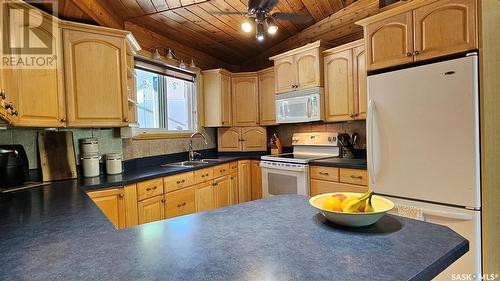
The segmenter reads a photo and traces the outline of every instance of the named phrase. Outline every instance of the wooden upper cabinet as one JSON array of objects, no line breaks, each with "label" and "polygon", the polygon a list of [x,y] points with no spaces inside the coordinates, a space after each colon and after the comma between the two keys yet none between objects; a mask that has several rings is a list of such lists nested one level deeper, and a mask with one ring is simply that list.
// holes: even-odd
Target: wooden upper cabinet
[{"label": "wooden upper cabinet", "polygon": [[259,89],[260,121],[260,126],[271,125],[277,124],[276,123],[275,96],[275,79],[274,72],[272,68],[259,72],[258,77],[259,81],[258,82]]},{"label": "wooden upper cabinet", "polygon": [[477,19],[477,8],[475,0],[424,0],[418,2],[412,1],[368,18],[358,21],[357,24],[364,26],[364,33],[366,40],[366,66],[368,71],[419,61],[435,58],[476,49],[478,48]]},{"label": "wooden upper cabinet", "polygon": [[356,115],[355,118],[358,119],[366,119],[367,114],[368,100],[367,79],[366,58],[366,54],[364,40],[363,43],[353,48],[352,55],[353,53],[353,67],[354,89],[354,111]]},{"label": "wooden upper cabinet", "polygon": [[202,72],[203,80],[204,108],[205,126],[210,127],[224,127],[231,126],[232,122],[231,82],[230,73],[223,69],[206,70]]},{"label": "wooden upper cabinet", "polygon": [[124,197],[123,188],[118,188],[116,189],[111,189],[89,192],[88,195],[106,216],[113,224],[116,228],[122,228],[126,226],[126,217]]},{"label": "wooden upper cabinet", "polygon": [[218,150],[220,151],[224,151],[228,152],[233,151],[241,151],[241,129],[239,128],[235,128],[231,127],[233,128],[219,128],[218,131]]},{"label": "wooden upper cabinet", "polygon": [[232,76],[232,103],[233,119],[232,126],[254,126],[258,125],[259,119],[259,105],[257,73],[240,73]]},{"label": "wooden upper cabinet", "polygon": [[295,55],[296,75],[296,89],[298,90],[306,88],[317,87],[321,86],[323,78],[321,66],[322,65],[321,61],[320,52],[318,48],[313,49],[309,50],[299,53]]},{"label": "wooden upper cabinet", "polygon": [[354,112],[353,73],[353,67],[352,50],[348,49],[343,51],[338,52],[325,56],[325,108],[325,117],[326,121],[342,121],[350,119]]},{"label": "wooden upper cabinet", "polygon": [[65,68],[68,126],[75,127],[119,127],[125,125],[128,120],[128,110],[126,66],[126,44],[125,37],[116,36],[80,30],[64,29],[63,33]]},{"label": "wooden upper cabinet", "polygon": [[412,12],[410,11],[387,18],[371,24],[365,27],[365,37],[367,41],[367,51],[367,66],[368,70],[373,70],[392,66],[412,62],[413,60],[413,31]]},{"label": "wooden upper cabinet", "polygon": [[[17,8],[18,3],[4,3],[9,6],[12,5],[11,9],[6,9],[2,10],[2,17],[12,25],[10,29],[10,38],[12,46],[25,46],[25,42],[24,31],[29,29],[31,33],[35,34],[41,44],[46,44],[43,42],[50,42],[52,48],[51,52],[56,59],[44,66],[35,68],[24,68],[2,69],[4,76],[4,82],[2,86],[8,98],[8,102],[13,104],[14,110],[10,111],[18,114],[12,117],[15,126],[36,127],[61,127],[65,126],[65,107],[63,81],[62,64],[61,32],[59,28],[58,21],[52,19],[49,15],[45,15],[36,13],[29,13],[29,21],[21,17],[11,17],[10,12]],[[33,27],[27,26],[28,22],[39,22],[41,24]],[[15,49],[12,49],[13,55],[17,55]],[[51,53],[43,56],[52,56]]]},{"label": "wooden upper cabinet", "polygon": [[415,26],[415,51],[419,53],[415,56],[415,60],[422,60],[465,51],[477,48],[476,29],[476,1],[472,0],[445,0],[435,2],[431,4],[418,8],[413,11]]},{"label": "wooden upper cabinet", "polygon": [[242,151],[267,151],[267,132],[265,128],[261,127],[246,127],[241,129]]},{"label": "wooden upper cabinet", "polygon": [[321,41],[317,41],[295,49],[294,49],[270,58],[270,59],[274,61],[275,83],[275,89],[276,93],[282,93],[314,87],[323,87],[323,82],[322,67],[323,62],[321,57],[321,53],[324,49]]},{"label": "wooden upper cabinet", "polygon": [[274,64],[275,78],[275,92],[278,93],[289,92],[295,90],[295,84],[296,78],[295,69],[296,71],[295,65],[294,56],[287,57],[275,60]]}]

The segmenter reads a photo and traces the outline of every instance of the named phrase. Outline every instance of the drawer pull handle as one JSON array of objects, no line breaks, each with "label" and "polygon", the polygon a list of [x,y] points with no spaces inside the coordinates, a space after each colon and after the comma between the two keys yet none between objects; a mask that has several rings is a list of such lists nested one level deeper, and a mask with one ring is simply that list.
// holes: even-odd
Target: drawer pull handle
[{"label": "drawer pull handle", "polygon": [[187,203],[183,202],[182,206],[185,206],[186,204]]},{"label": "drawer pull handle", "polygon": [[157,186],[150,188],[146,188],[146,191],[156,190],[157,188]]},{"label": "drawer pull handle", "polygon": [[177,184],[180,184],[185,182],[185,180],[180,180],[182,181],[177,181]]},{"label": "drawer pull handle", "polygon": [[351,175],[350,177],[354,179],[362,179],[363,177],[364,176],[359,176]]},{"label": "drawer pull handle", "polygon": [[124,196],[124,194],[120,193],[119,196],[119,198],[123,198]]},{"label": "drawer pull handle", "polygon": [[320,175],[328,176],[330,174],[327,172],[319,172]]}]

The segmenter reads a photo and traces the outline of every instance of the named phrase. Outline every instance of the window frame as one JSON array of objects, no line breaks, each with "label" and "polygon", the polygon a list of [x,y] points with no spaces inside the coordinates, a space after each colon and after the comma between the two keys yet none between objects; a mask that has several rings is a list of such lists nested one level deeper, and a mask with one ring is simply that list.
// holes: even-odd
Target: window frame
[{"label": "window frame", "polygon": [[[166,82],[167,77],[171,77],[183,80],[188,81],[182,77],[176,77],[174,73],[179,73],[182,75],[188,75],[192,77],[193,89],[193,96],[190,102],[192,103],[191,107],[192,111],[190,114],[193,119],[192,123],[193,127],[192,130],[170,130],[166,128],[140,128],[138,124],[131,126],[128,136],[138,140],[157,139],[186,138],[190,137],[194,133],[200,130],[200,115],[199,80],[196,72],[183,69],[170,65],[162,61],[150,59],[149,57],[137,56],[133,59],[135,63],[134,70],[139,69],[143,71],[148,71],[162,75],[164,76]],[[165,73],[158,71],[148,69],[144,67],[138,67],[136,62],[141,62],[141,65],[148,64],[154,67],[163,68],[165,69]],[[137,118],[138,110],[134,110]]]}]

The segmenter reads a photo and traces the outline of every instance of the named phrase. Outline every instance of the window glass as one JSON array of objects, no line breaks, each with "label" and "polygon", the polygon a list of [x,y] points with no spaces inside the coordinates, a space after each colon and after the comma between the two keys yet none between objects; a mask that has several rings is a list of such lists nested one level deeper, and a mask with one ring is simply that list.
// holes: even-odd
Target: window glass
[{"label": "window glass", "polygon": [[169,131],[196,131],[196,106],[195,83],[172,77],[162,75],[155,72],[135,68],[137,88],[137,118],[140,128],[165,129]]}]

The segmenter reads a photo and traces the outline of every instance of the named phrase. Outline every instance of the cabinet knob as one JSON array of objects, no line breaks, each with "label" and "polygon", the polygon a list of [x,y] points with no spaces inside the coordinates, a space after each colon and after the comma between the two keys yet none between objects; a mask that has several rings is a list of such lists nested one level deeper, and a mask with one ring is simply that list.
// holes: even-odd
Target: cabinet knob
[{"label": "cabinet knob", "polygon": [[10,110],[9,109],[13,110],[14,108],[13,104],[11,103],[6,103],[4,107],[6,110]]},{"label": "cabinet knob", "polygon": [[123,198],[124,196],[124,194],[120,193],[119,196],[119,198]]},{"label": "cabinet knob", "polygon": [[64,117],[60,119],[61,124],[62,123],[65,123],[66,121],[66,119]]},{"label": "cabinet knob", "polygon": [[407,52],[406,55],[407,57],[411,57],[413,55],[412,52]]},{"label": "cabinet knob", "polygon": [[421,53],[418,51],[414,51],[413,54],[415,56],[417,56]]},{"label": "cabinet knob", "polygon": [[124,118],[123,121],[125,122],[129,122],[129,119],[128,118]]},{"label": "cabinet knob", "polygon": [[18,116],[18,111],[17,110],[13,110],[10,114],[13,116]]},{"label": "cabinet knob", "polygon": [[1,89],[0,92],[0,98],[5,99],[6,99],[6,93],[4,89]]}]

